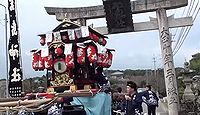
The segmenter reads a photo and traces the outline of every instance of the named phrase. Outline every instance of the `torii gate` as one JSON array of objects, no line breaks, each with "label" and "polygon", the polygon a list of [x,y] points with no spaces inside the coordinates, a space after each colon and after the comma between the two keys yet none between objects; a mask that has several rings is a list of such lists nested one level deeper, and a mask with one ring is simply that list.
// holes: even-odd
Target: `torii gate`
[{"label": "torii gate", "polygon": [[[136,1],[131,1],[131,8],[132,14],[150,12],[156,11],[157,19],[151,19],[147,22],[133,23],[134,27],[134,31],[143,31],[159,29],[160,38],[160,42],[164,67],[164,72],[166,89],[168,102],[168,107],[169,115],[178,115],[179,107],[179,100],[178,96],[177,83],[175,73],[171,43],[171,39],[169,35],[169,28],[188,26],[192,26],[192,17],[179,18],[175,19],[172,17],[167,17],[166,10],[171,9],[179,8],[180,7],[187,6],[188,2],[188,0],[140,0]],[[106,15],[104,11],[104,6],[102,5],[98,5],[100,6],[83,7],[71,8],[63,8],[45,7],[46,10],[49,15],[56,15],[56,19],[60,21],[64,19],[66,16],[68,19],[75,20],[79,20],[82,25],[86,25],[86,19],[104,18]],[[100,27],[96,29],[103,34],[109,34],[108,31],[107,27]]]}]

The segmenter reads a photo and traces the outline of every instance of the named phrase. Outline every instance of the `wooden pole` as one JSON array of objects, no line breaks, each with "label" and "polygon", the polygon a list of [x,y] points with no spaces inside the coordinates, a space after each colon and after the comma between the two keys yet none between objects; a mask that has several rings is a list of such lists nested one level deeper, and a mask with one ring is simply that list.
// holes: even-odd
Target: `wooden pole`
[{"label": "wooden pole", "polygon": [[167,17],[166,10],[164,9],[158,9],[156,12],[157,16],[159,29],[160,39],[160,43],[161,47],[162,57],[164,64],[164,73],[166,89],[168,103],[168,107],[169,115],[178,115],[179,103],[178,93],[177,86],[177,82],[175,74],[175,70],[173,60],[173,55],[171,45],[171,38],[169,35],[168,19]]},{"label": "wooden pole", "polygon": [[40,105],[48,102],[52,100],[53,99],[40,99],[38,100],[29,100],[19,101],[5,102],[0,103],[0,107],[11,107],[24,105],[35,104]]},{"label": "wooden pole", "polygon": [[28,98],[23,97],[19,97],[17,98],[0,98],[0,103],[3,102],[9,102],[13,101],[24,100]]}]

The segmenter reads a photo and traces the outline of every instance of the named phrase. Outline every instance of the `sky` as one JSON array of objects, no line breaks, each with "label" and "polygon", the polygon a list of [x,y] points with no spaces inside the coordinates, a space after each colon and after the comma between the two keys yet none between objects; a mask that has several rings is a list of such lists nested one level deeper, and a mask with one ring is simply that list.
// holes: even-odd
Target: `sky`
[{"label": "sky", "polygon": [[[39,0],[17,0],[17,8],[19,27],[21,51],[22,55],[22,63],[23,73],[25,77],[39,76],[45,74],[45,72],[36,72],[32,69],[31,65],[32,57],[30,50],[36,48],[41,48],[39,41],[40,38],[37,35],[41,33],[46,33],[54,29],[60,22],[57,21],[55,16],[49,15],[45,11],[44,7],[72,7],[82,7],[98,5],[102,5],[102,0]],[[138,32],[133,32],[120,34],[108,35],[109,39],[108,39],[106,47],[115,49],[113,61],[112,65],[109,69],[121,70],[130,69],[153,69],[153,57],[155,57],[156,63],[156,68],[162,68],[162,60],[160,47],[159,34],[157,29],[152,31]],[[200,28],[200,17],[199,14],[196,20],[195,20],[191,29],[186,39],[178,52],[174,57],[175,67],[183,67],[184,60],[188,61],[192,58],[191,54],[192,55],[199,52],[200,46],[199,32]],[[5,61],[5,36],[4,32],[5,28],[4,23],[4,9],[0,6],[0,60],[0,70],[1,76],[5,76],[6,72]],[[136,14],[133,15],[133,22],[149,21],[149,16],[156,17],[155,12],[150,13]],[[91,20],[87,20],[87,25],[94,24],[94,27],[106,26],[106,22],[105,19],[95,19]],[[177,8],[179,9],[167,11],[168,16],[175,14],[175,18],[181,17],[184,10],[184,8]],[[173,40],[172,44],[173,48],[177,41],[178,35],[181,29],[178,29],[176,36]],[[169,29],[173,37],[176,33],[176,29]],[[7,0],[0,0],[0,3],[7,6]]]}]

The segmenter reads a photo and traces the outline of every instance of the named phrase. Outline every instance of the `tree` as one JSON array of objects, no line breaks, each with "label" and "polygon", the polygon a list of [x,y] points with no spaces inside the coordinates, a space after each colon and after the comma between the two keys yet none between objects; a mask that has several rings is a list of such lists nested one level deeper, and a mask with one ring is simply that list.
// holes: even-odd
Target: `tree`
[{"label": "tree", "polygon": [[198,74],[200,71],[200,53],[195,53],[197,54],[192,55],[192,59],[190,61],[190,69],[195,70]]}]

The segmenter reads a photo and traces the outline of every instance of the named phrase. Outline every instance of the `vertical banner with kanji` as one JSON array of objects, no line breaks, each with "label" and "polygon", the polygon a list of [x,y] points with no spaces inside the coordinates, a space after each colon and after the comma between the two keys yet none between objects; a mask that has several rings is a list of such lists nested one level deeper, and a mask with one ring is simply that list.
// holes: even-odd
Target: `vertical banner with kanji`
[{"label": "vertical banner with kanji", "polygon": [[9,89],[9,93],[11,97],[21,97],[22,87],[22,72],[20,64],[20,54],[19,37],[18,26],[16,14],[16,5],[15,0],[8,0],[8,9],[9,13],[10,27],[10,37],[8,47],[8,51],[10,63],[9,78],[9,83],[8,87]]}]

